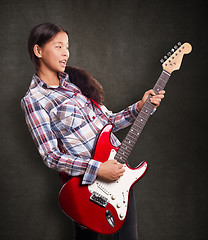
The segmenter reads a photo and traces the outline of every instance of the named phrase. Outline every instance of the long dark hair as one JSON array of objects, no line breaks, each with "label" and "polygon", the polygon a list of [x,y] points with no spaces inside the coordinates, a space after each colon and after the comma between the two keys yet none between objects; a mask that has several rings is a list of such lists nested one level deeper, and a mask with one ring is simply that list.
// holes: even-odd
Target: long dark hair
[{"label": "long dark hair", "polygon": [[[67,66],[65,70],[65,72],[69,74],[71,82],[75,84],[75,85],[79,87],[83,95],[94,100],[95,101],[100,104],[104,101],[104,95],[102,86],[94,79],[92,75],[80,68],[76,67]],[[31,31],[30,35],[28,39],[28,50],[32,61],[36,69],[36,72],[39,68],[39,60],[34,53],[33,49],[36,44],[41,47],[42,46],[56,36],[56,34],[63,31],[64,32],[68,35],[68,32],[65,30],[60,26],[54,24],[48,23],[43,23],[34,27]]]},{"label": "long dark hair", "polygon": [[95,101],[101,105],[104,100],[104,92],[102,87],[100,84],[91,74],[80,68],[72,66],[67,66],[65,70],[66,73],[69,74],[70,81],[78,87],[79,87],[83,95],[94,100]]},{"label": "long dark hair", "polygon": [[35,66],[36,70],[38,70],[39,66],[39,60],[35,54],[34,53],[33,49],[36,44],[41,47],[42,46],[54,37],[56,36],[56,34],[63,31],[64,32],[68,35],[67,31],[65,30],[60,26],[50,23],[43,23],[36,26],[31,30],[28,40],[28,49],[30,56],[31,59]]}]

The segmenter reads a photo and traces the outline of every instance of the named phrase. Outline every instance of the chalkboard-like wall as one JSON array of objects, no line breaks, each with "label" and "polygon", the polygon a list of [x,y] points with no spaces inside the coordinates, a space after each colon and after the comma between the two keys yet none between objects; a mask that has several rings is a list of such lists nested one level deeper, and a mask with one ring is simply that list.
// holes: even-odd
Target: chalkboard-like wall
[{"label": "chalkboard-like wall", "polygon": [[[149,169],[146,175],[135,187],[138,221],[139,240],[159,240],[163,239],[176,240],[204,240],[207,236],[207,215],[208,209],[207,182],[208,167],[206,150],[207,140],[207,71],[207,24],[206,1],[203,5],[198,1],[191,0],[187,1],[119,0],[71,0],[9,1],[3,0],[0,4],[1,33],[0,42],[0,69],[1,85],[0,89],[1,165],[1,174],[0,239],[29,240],[57,240],[72,239],[72,223],[60,210],[58,204],[58,195],[61,185],[58,173],[45,166],[34,144],[28,131],[20,105],[20,100],[26,92],[30,83],[34,70],[27,51],[27,40],[30,30],[36,25],[43,22],[50,22],[59,24],[69,32],[71,57],[68,64],[81,67],[88,71],[103,85],[105,92],[105,105],[114,112],[118,111],[140,99],[145,91],[153,87],[162,70],[159,60],[178,42],[190,42],[193,47],[192,53],[184,58],[181,69],[173,73],[166,89],[166,96],[160,107],[148,122],[129,160],[130,165],[135,166],[143,160],[148,161]],[[129,129],[125,129],[116,134],[121,141]],[[112,239],[108,235],[99,239]]]}]

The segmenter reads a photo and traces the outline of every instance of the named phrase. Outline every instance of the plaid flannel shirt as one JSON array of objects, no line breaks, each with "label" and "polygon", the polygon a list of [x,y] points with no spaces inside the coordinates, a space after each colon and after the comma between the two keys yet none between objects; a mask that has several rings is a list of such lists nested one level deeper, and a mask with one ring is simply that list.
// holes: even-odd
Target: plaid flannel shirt
[{"label": "plaid flannel shirt", "polygon": [[[102,111],[92,103],[90,99],[86,98],[81,92],[79,88],[70,82],[68,74],[63,73],[59,73],[60,82],[60,86],[55,87],[49,86],[34,74],[29,90],[21,101],[21,105],[25,115],[26,122],[33,139],[44,162],[47,166],[60,172],[64,172],[70,176],[76,176],[83,175],[82,184],[92,184],[96,178],[98,169],[100,164],[99,159],[93,159],[92,153],[95,146],[96,139],[99,133],[106,124],[111,123],[114,125],[113,132],[126,127],[132,123],[138,114],[136,107],[136,103],[122,111],[114,114],[103,105],[100,105]],[[111,137],[112,144],[119,146],[120,142],[112,132]]]}]

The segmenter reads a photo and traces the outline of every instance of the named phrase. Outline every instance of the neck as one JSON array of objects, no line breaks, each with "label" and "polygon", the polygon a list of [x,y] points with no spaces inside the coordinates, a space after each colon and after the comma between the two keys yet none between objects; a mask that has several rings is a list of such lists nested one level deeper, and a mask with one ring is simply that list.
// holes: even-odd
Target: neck
[{"label": "neck", "polygon": [[48,85],[51,86],[59,86],[59,79],[57,75],[57,72],[46,70],[40,68],[37,72],[38,77]]}]

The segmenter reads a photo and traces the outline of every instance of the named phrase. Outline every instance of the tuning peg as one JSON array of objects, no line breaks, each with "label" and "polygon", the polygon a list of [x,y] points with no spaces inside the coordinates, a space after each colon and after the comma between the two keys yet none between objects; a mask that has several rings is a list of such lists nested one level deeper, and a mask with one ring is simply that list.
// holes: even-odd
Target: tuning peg
[{"label": "tuning peg", "polygon": [[175,50],[173,47],[171,50],[172,54]]},{"label": "tuning peg", "polygon": [[166,61],[168,57],[166,56],[164,56],[164,58]]},{"label": "tuning peg", "polygon": [[178,42],[178,46],[181,46],[181,42]]},{"label": "tuning peg", "polygon": [[159,61],[163,64],[164,63],[164,59],[162,59]]},{"label": "tuning peg", "polygon": [[171,56],[171,52],[168,52],[167,55],[168,56],[170,57]]},{"label": "tuning peg", "polygon": [[178,47],[176,44],[174,47],[175,51]]}]

